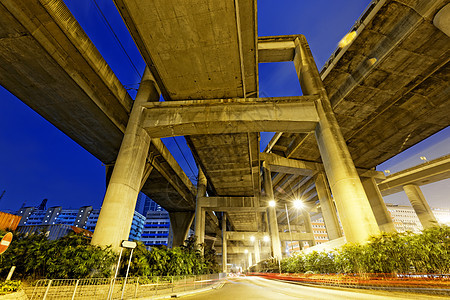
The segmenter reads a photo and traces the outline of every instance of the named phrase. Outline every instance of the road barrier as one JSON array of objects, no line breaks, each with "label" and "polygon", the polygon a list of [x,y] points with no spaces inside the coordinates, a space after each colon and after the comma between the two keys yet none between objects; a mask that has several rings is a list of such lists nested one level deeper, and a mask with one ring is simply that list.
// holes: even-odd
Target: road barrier
[{"label": "road barrier", "polygon": [[406,290],[412,292],[422,292],[426,293],[450,295],[450,274],[393,274],[389,273],[385,274],[381,273],[342,274],[313,274],[275,273],[261,273],[254,272],[246,275],[260,276],[269,279],[274,279],[301,283],[331,286],[354,288],[393,290]]},{"label": "road barrier", "polygon": [[140,298],[167,295],[175,295],[184,292],[211,287],[227,276],[220,274],[195,275],[177,276],[158,276],[143,278],[136,277],[123,278],[102,278],[80,279],[48,279],[38,280],[34,286],[25,289],[26,294],[30,300],[67,300],[84,299],[95,300],[124,299],[136,299]]}]

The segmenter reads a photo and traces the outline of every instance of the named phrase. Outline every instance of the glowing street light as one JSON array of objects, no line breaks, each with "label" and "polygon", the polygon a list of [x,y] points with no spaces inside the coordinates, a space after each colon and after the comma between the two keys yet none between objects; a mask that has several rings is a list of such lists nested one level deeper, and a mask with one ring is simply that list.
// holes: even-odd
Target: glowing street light
[{"label": "glowing street light", "polygon": [[250,239],[251,242],[254,242],[255,241],[255,237],[253,236],[251,236]]},{"label": "glowing street light", "polygon": [[276,202],[274,200],[270,200],[269,202],[269,206],[271,207],[275,207],[276,206]]},{"label": "glowing street light", "polygon": [[352,31],[348,33],[347,33],[341,40],[338,45],[341,48],[343,48],[352,43],[355,38],[356,38],[357,34],[357,32],[356,31]]},{"label": "glowing street light", "polygon": [[304,204],[301,200],[297,199],[293,201],[293,205],[296,209],[300,209],[304,208]]},{"label": "glowing street light", "polygon": [[269,236],[264,236],[263,239],[264,242],[269,242],[270,240]]},{"label": "glowing street light", "polygon": [[244,252],[246,254],[248,254],[248,249],[245,249]]}]

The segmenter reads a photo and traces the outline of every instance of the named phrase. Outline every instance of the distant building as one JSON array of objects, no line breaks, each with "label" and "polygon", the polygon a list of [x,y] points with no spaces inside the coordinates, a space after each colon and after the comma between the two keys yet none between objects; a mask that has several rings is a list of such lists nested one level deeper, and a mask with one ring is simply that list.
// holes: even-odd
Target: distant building
[{"label": "distant building", "polygon": [[[129,236],[129,240],[140,240],[142,232],[144,226],[145,218],[143,215],[136,211],[135,210],[134,214],[131,227]],[[84,229],[86,229],[94,233],[100,212],[100,209],[92,209],[86,222]]]},{"label": "distant building", "polygon": [[[419,219],[416,214],[412,206],[399,205],[386,203],[387,209],[391,216],[393,220],[394,226],[398,232],[402,232],[409,231],[416,233],[420,233],[423,229]],[[322,217],[312,222],[314,237],[316,244],[321,244],[329,241],[325,225]],[[431,208],[433,213],[440,224],[450,225],[450,209],[438,208]]]},{"label": "distant building", "polygon": [[329,241],[328,235],[327,232],[323,218],[318,218],[317,220],[311,221],[314,237],[314,238],[316,245],[318,245]]},{"label": "distant building", "polygon": [[[23,207],[16,213],[22,217],[19,223],[18,231],[25,233],[40,232],[44,232],[53,238],[50,239],[56,239],[66,234],[70,231],[70,226],[73,226],[89,230],[89,231],[94,232],[99,215],[101,209],[93,209],[92,206],[84,206],[77,209],[64,209],[60,206],[56,206],[45,210],[40,210],[33,207]],[[135,212],[133,218],[132,225],[129,237],[130,240],[139,240],[144,226],[145,218],[142,214]],[[63,226],[49,226],[50,225],[65,225]]]},{"label": "distant building", "polygon": [[[422,225],[414,210],[412,206],[407,206],[387,203],[386,206],[393,220],[395,228],[399,232],[412,231],[410,232],[419,233],[423,229]],[[441,224],[450,225],[450,210],[441,208],[431,208],[431,209],[437,220]]]},{"label": "distant building", "polygon": [[148,249],[153,246],[168,245],[169,232],[170,226],[170,221],[168,212],[164,210],[158,211],[148,211],[146,217],[143,231],[141,236],[141,240]]},{"label": "distant building", "polygon": [[49,240],[56,240],[66,235],[70,232],[72,232],[72,229],[70,225],[58,224],[52,224],[48,225],[30,225],[18,226],[16,232],[18,232],[22,233],[26,235],[38,234],[42,233],[46,235]]}]

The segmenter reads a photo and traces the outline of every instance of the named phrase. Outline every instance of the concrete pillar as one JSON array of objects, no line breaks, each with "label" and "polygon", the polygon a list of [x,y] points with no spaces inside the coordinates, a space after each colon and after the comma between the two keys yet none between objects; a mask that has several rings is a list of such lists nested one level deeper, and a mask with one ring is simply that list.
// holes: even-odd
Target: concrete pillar
[{"label": "concrete pillar", "polygon": [[226,215],[224,212],[222,219],[222,272],[227,273],[227,247],[226,228]]},{"label": "concrete pillar", "polygon": [[252,254],[250,250],[248,253],[248,268],[249,268],[253,265],[252,258]]},{"label": "concrete pillar", "polygon": [[324,174],[320,173],[315,176],[315,182],[316,190],[318,195],[323,218],[326,227],[329,240],[333,240],[342,237],[342,235],[336,211],[335,206],[332,199],[330,190]]},{"label": "concrete pillar", "polygon": [[[198,199],[206,196],[206,191],[207,179],[199,165],[198,168],[198,172],[197,195],[196,200],[195,223],[194,234],[197,238],[197,244],[204,244],[205,226],[205,211],[200,206]],[[203,248],[201,251],[203,255]]]},{"label": "concrete pillar", "polygon": [[[305,210],[302,211],[305,227],[306,234],[307,233],[314,233],[313,229],[309,212]],[[310,246],[314,246],[316,244],[314,238],[310,241],[309,241]]]},{"label": "concrete pillar", "polygon": [[[272,249],[272,254],[274,258],[281,259],[282,257],[281,248],[281,244],[279,236],[277,217],[276,211],[275,207],[268,206],[267,210],[269,227]],[[266,195],[268,201],[274,200],[274,196],[273,191],[271,174],[270,170],[270,166],[264,161],[262,165],[263,166],[263,170],[264,188]]]},{"label": "concrete pillar", "polygon": [[380,230],[386,232],[396,232],[396,230],[391,216],[387,208],[383,199],[380,191],[376,183],[374,178],[370,177],[365,177],[367,178],[362,178],[362,183],[371,206]]},{"label": "concrete pillar", "polygon": [[433,19],[433,23],[434,25],[448,36],[450,37],[450,3],[448,4],[447,4],[439,10],[436,14]]},{"label": "concrete pillar", "polygon": [[424,229],[439,225],[425,198],[422,192],[418,186],[413,184],[403,186],[403,188],[421,223]]},{"label": "concrete pillar", "polygon": [[320,99],[316,100],[316,107],[319,118],[319,123],[315,131],[316,138],[325,170],[341,221],[347,242],[363,242],[368,240],[371,235],[375,235],[380,233],[377,223],[348,149],[333,111],[329,100],[305,37],[300,35],[295,41],[295,51],[294,62],[302,90],[304,95],[319,95]]},{"label": "concrete pillar", "polygon": [[169,212],[170,224],[171,229],[173,238],[172,239],[172,245],[169,245],[170,248],[182,246],[187,238],[188,232],[189,234],[189,229],[191,225],[194,218],[194,212],[188,211],[186,212]]},{"label": "concrete pillar", "polygon": [[142,127],[142,117],[144,109],[140,106],[149,101],[159,101],[159,93],[155,81],[148,68],[146,68],[134,103],[111,178],[109,182],[93,237],[91,243],[94,245],[104,246],[111,245],[113,250],[118,251],[122,240],[128,240],[129,233],[131,226],[138,194],[140,190],[140,186],[151,139],[147,133]]},{"label": "concrete pillar", "polygon": [[255,264],[259,263],[261,260],[260,256],[259,241],[257,240],[254,241],[254,246],[255,260]]}]

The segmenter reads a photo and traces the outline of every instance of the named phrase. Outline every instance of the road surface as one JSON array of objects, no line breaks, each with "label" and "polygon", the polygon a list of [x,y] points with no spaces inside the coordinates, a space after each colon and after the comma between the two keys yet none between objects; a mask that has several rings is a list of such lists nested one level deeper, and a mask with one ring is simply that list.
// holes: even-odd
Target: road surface
[{"label": "road surface", "polygon": [[271,280],[258,277],[244,277],[228,279],[222,288],[201,293],[189,295],[181,298],[192,299],[218,300],[227,299],[281,299],[285,300],[294,299],[324,299],[328,300],[341,299],[372,299],[376,300],[389,299],[449,299],[442,296],[431,296],[419,294],[396,292],[349,289],[331,288],[308,286],[289,283]]}]

